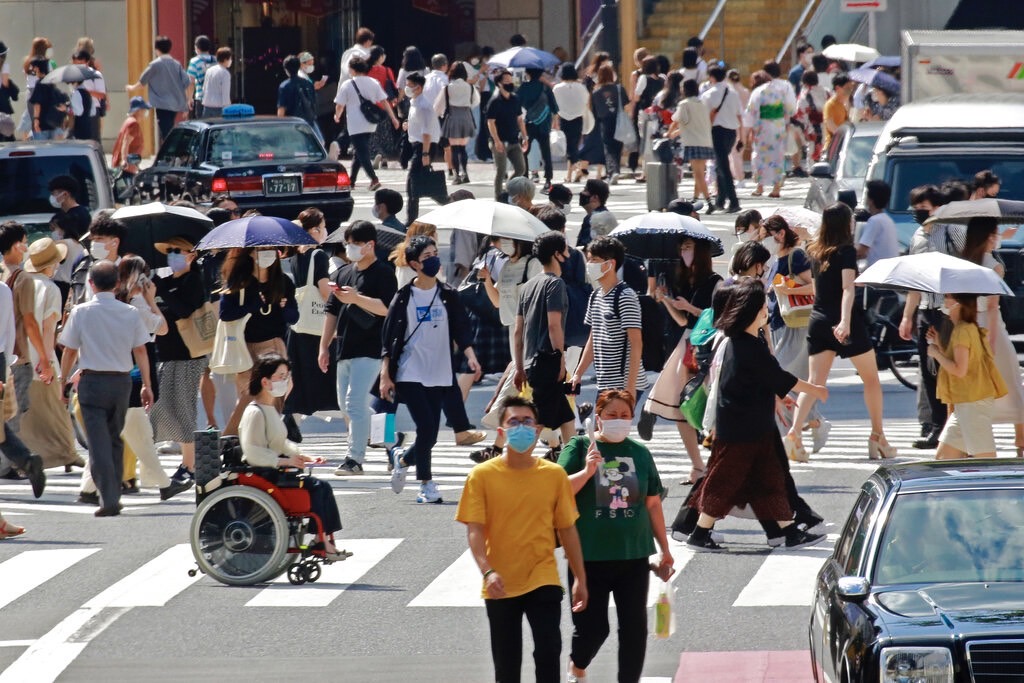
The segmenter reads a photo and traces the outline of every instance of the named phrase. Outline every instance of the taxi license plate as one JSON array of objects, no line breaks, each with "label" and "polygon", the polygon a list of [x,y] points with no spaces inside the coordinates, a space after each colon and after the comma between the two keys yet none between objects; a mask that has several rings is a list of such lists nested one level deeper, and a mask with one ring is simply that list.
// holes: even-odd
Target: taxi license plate
[{"label": "taxi license plate", "polygon": [[300,180],[299,176],[265,176],[263,179],[265,195],[282,195],[297,194],[301,193]]}]

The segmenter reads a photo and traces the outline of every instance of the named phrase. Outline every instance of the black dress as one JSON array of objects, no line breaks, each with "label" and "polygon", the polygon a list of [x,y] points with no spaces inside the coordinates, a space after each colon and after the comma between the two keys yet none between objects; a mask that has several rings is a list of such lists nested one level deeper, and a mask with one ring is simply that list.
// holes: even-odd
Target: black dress
[{"label": "black dress", "polygon": [[[321,372],[318,363],[320,336],[295,332],[290,329],[286,344],[291,368],[293,387],[285,402],[284,414],[311,415],[318,411],[338,410],[336,366],[332,356],[327,373]],[[324,278],[328,278],[329,256],[319,248],[294,256],[293,271],[295,282],[301,285],[305,284],[311,260],[314,268],[314,284]]]},{"label": "black dress", "polygon": [[851,358],[871,351],[873,347],[867,331],[867,326],[860,297],[855,295],[850,320],[850,334],[846,344],[842,344],[836,339],[832,328],[840,322],[843,290],[842,270],[857,270],[856,249],[851,243],[837,248],[823,264],[815,260],[812,264],[815,286],[815,300],[808,328],[808,353],[812,356],[825,351],[833,351],[841,358]]}]

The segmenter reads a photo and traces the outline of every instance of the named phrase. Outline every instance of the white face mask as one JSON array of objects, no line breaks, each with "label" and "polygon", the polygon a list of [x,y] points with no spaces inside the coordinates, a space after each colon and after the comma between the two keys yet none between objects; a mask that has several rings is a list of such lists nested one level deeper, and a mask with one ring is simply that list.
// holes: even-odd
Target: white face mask
[{"label": "white face mask", "polygon": [[406,86],[404,89],[405,96],[409,98],[413,98],[416,96],[416,92],[414,88],[410,86]]},{"label": "white face mask", "polygon": [[568,217],[571,214],[572,208],[571,206],[567,204],[568,205],[562,206],[560,210],[563,215]]},{"label": "white face mask", "polygon": [[631,427],[632,420],[615,419],[611,420],[601,420],[600,426],[600,430],[603,440],[612,443],[618,443],[623,441],[628,437]]},{"label": "white face mask", "polygon": [[60,209],[62,205],[62,201],[57,197],[59,196],[51,194],[49,197],[49,202],[51,206],[55,209]]},{"label": "white face mask", "polygon": [[353,262],[359,262],[363,257],[364,253],[364,249],[363,245],[351,244],[352,243],[346,245],[346,257]]},{"label": "white face mask", "polygon": [[260,268],[266,269],[272,266],[278,259],[278,255],[276,251],[266,250],[257,252],[257,263]]},{"label": "white face mask", "polygon": [[107,260],[109,254],[109,250],[105,244],[101,242],[93,241],[90,245],[90,255],[97,261]]},{"label": "white face mask", "polygon": [[586,272],[589,279],[593,282],[598,282],[607,272],[606,266],[611,262],[605,261],[600,263],[588,262],[586,265]]},{"label": "white face mask", "polygon": [[777,256],[780,246],[777,240],[772,236],[770,235],[761,242],[763,246],[767,249],[772,256]]},{"label": "white face mask", "polygon": [[46,49],[45,55],[47,59],[52,59],[53,55],[53,48],[52,47]]},{"label": "white face mask", "polygon": [[374,205],[371,209],[371,214],[374,219],[379,220],[380,218],[379,211],[377,205]]},{"label": "white face mask", "polygon": [[312,74],[315,70],[315,65],[306,65],[302,67],[303,71],[307,74]]},{"label": "white face mask", "polygon": [[510,241],[503,241],[498,245],[498,249],[507,256],[512,257],[515,253],[515,245]]},{"label": "white face mask", "polygon": [[289,382],[288,378],[283,380],[272,380],[270,392],[273,397],[278,398],[283,397],[287,394],[289,386]]},{"label": "white face mask", "polygon": [[51,231],[51,237],[55,242],[63,240],[63,233],[60,229],[56,229]]}]

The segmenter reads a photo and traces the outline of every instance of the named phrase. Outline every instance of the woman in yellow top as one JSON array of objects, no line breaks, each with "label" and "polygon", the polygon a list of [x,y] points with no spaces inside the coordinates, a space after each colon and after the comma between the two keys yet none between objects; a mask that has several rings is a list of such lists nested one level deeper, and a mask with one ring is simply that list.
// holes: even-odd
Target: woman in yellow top
[{"label": "woman in yellow top", "polygon": [[977,296],[969,294],[946,294],[944,298],[944,310],[955,325],[946,349],[939,348],[938,336],[934,328],[928,329],[928,357],[934,358],[939,365],[936,394],[939,399],[951,407],[951,413],[940,436],[936,459],[956,459],[964,457],[996,457],[996,450],[992,429],[994,400],[1007,394],[1007,389],[995,365],[991,349],[986,341],[986,332],[977,325]]}]

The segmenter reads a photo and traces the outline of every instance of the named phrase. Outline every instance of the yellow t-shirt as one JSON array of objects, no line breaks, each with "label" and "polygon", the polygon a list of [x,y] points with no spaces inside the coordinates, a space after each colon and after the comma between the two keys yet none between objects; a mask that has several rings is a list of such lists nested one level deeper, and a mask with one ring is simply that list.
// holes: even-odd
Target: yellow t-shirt
[{"label": "yellow t-shirt", "polygon": [[[847,108],[843,102],[838,98],[833,96],[826,101],[823,111],[823,119],[832,123],[837,128],[847,122],[849,117]],[[823,126],[824,137],[823,146],[827,150],[830,144],[832,133],[828,132],[827,126]]]},{"label": "yellow t-shirt", "polygon": [[969,357],[967,373],[964,377],[954,377],[943,368],[939,369],[936,392],[936,396],[947,405],[969,403],[990,398],[999,398],[1007,394],[1007,388],[995,365],[992,353],[985,339],[986,332],[973,323],[960,322],[955,325],[948,346],[943,350],[950,358],[954,357],[954,351],[957,346],[963,346],[968,349]]},{"label": "yellow t-shirt", "polygon": [[566,471],[555,463],[537,458],[533,467],[523,470],[510,468],[505,457],[497,457],[473,468],[468,477],[456,513],[456,520],[463,523],[479,523],[485,527],[487,559],[493,569],[502,577],[507,598],[523,595],[543,586],[561,584],[554,555],[556,530],[573,526],[579,515]]}]

